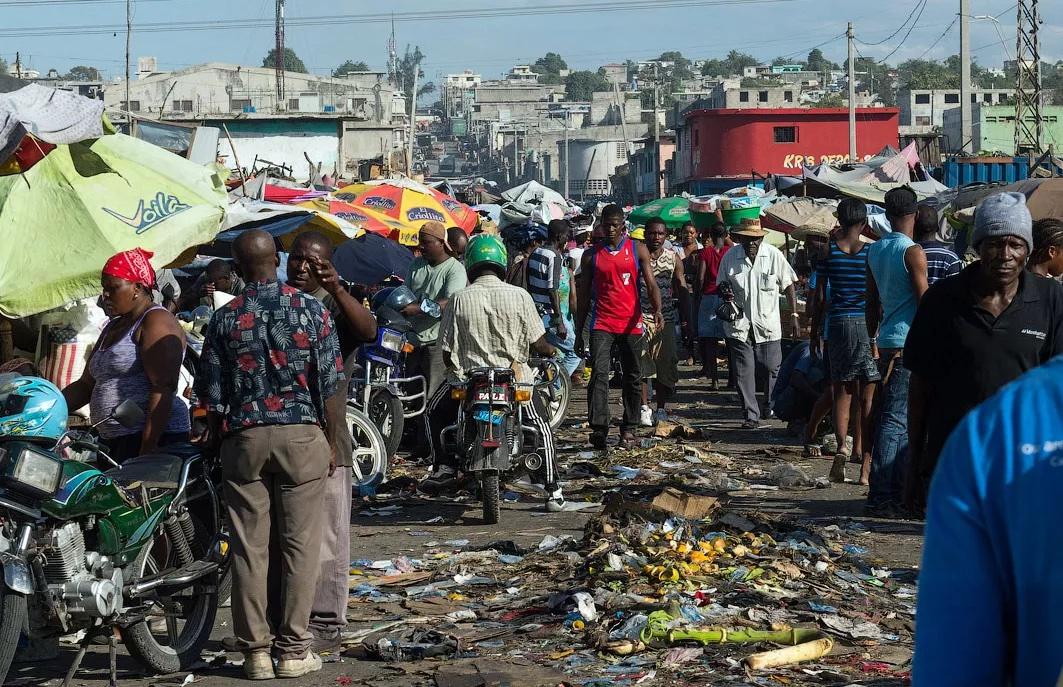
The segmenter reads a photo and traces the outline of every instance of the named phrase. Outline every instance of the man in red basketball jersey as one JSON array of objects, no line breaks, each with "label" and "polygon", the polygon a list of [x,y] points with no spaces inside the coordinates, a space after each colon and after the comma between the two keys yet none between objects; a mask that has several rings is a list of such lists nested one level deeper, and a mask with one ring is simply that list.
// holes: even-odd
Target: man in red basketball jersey
[{"label": "man in red basketball jersey", "polygon": [[593,371],[589,387],[591,443],[595,448],[605,448],[610,422],[608,398],[611,356],[614,344],[618,350],[623,374],[623,415],[620,446],[624,448],[634,447],[636,440],[633,431],[638,424],[641,401],[641,380],[640,359],[643,342],[643,323],[640,303],[638,279],[642,278],[650,299],[657,328],[663,326],[661,298],[652,270],[649,253],[645,245],[628,238],[623,211],[615,204],[604,208],[601,219],[604,238],[582,254],[578,288],[577,350],[583,350],[582,331],[590,314],[590,359]]}]

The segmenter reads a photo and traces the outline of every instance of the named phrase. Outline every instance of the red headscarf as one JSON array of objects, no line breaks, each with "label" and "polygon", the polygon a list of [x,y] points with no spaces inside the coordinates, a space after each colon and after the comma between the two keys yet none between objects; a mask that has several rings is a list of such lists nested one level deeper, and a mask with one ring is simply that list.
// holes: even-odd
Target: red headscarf
[{"label": "red headscarf", "polygon": [[105,264],[102,271],[102,275],[109,275],[142,285],[149,289],[154,288],[156,281],[156,274],[149,261],[153,253],[140,248],[130,250],[118,253],[109,259]]}]

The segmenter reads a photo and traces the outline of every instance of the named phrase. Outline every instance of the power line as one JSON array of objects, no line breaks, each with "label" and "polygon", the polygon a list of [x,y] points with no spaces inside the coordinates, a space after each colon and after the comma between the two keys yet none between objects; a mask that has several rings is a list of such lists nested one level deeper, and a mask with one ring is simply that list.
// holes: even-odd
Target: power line
[{"label": "power line", "polygon": [[921,7],[925,7],[927,0],[918,0],[912,10],[899,27],[891,34],[882,40],[880,41],[871,43],[862,41],[857,41],[865,45],[870,47],[883,44],[889,41],[901,32]]},{"label": "power line", "polygon": [[[461,19],[488,19],[504,17],[631,11],[670,8],[716,6],[736,6],[787,3],[797,0],[613,0],[605,2],[590,2],[579,5],[552,4],[533,7],[511,8],[487,7],[452,10],[414,11],[402,13],[385,13],[350,15],[313,16],[285,19],[288,27],[300,27],[397,22],[434,21]],[[224,20],[144,23],[137,30],[142,33],[180,31],[198,31],[269,27],[274,22],[253,18]],[[22,27],[1,30],[0,37],[24,37],[105,34],[121,31],[124,27],[116,25],[72,25],[49,27]]]},{"label": "power line", "polygon": [[944,39],[947,34],[951,31],[959,19],[958,15],[948,25],[939,37],[922,53],[915,59],[920,60],[935,48],[940,41]]},{"label": "power line", "polygon": [[905,35],[894,49],[888,54],[880,60],[879,64],[884,64],[891,57],[898,52],[905,43],[918,23],[926,7],[926,2],[924,2],[919,11],[919,12],[911,26]]}]

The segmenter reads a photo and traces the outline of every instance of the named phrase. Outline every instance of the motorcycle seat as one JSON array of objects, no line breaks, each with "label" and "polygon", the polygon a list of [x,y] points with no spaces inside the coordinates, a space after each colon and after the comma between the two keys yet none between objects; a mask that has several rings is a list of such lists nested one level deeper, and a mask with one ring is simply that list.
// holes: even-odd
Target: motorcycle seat
[{"label": "motorcycle seat", "polygon": [[175,490],[179,486],[182,469],[185,461],[182,457],[164,454],[150,454],[129,459],[122,464],[121,468],[112,468],[102,473],[124,487],[140,484],[147,488],[171,489]]}]

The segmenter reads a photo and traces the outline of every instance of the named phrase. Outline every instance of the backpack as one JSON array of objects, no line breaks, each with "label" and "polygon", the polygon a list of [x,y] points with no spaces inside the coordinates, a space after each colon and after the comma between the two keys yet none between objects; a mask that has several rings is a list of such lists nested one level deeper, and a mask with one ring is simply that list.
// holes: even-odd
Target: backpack
[{"label": "backpack", "polygon": [[528,282],[527,271],[529,259],[526,256],[510,266],[506,276],[506,282],[526,290],[528,289]]}]

